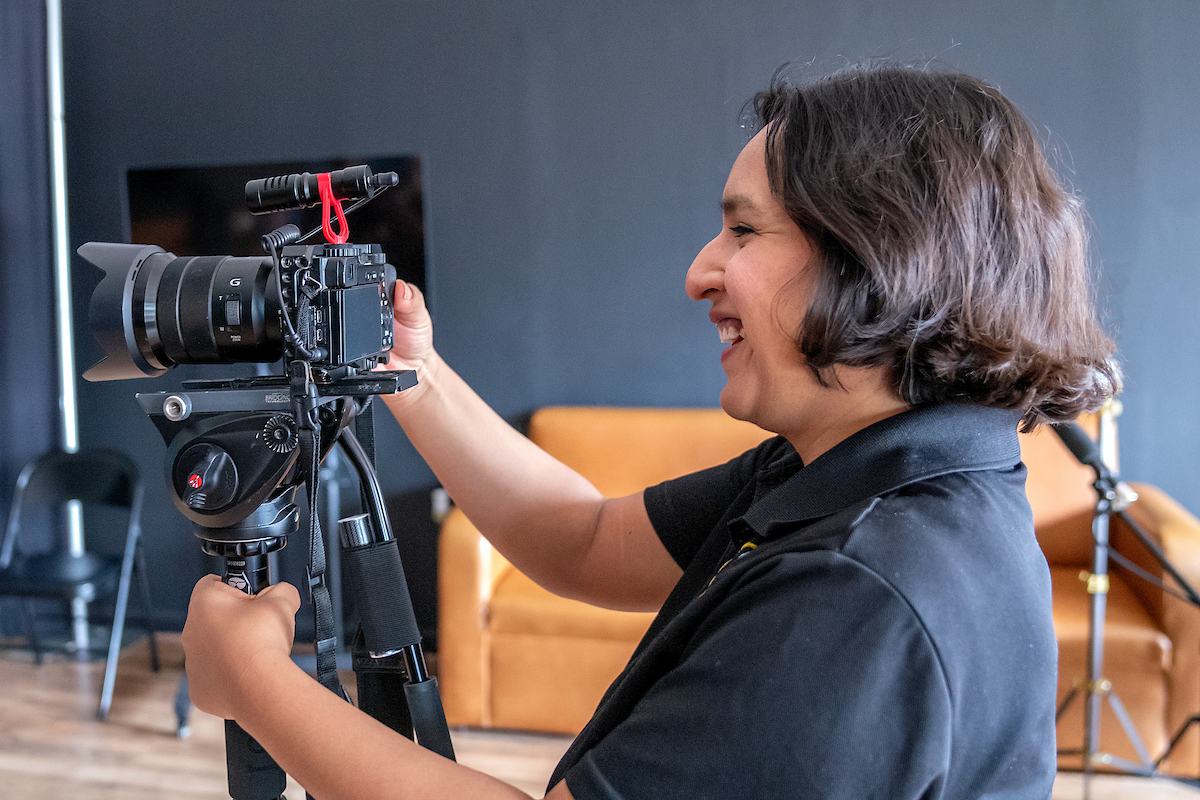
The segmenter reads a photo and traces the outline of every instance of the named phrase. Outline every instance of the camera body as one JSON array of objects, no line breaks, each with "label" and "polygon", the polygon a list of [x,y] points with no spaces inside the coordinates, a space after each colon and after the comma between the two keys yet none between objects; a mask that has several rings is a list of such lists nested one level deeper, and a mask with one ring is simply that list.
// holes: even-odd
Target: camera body
[{"label": "camera body", "polygon": [[280,255],[284,295],[291,298],[292,307],[299,310],[297,332],[303,344],[317,356],[311,361],[316,379],[338,379],[350,365],[367,366],[367,362],[385,363],[393,342],[392,309],[391,300],[396,276],[378,244],[347,244],[285,245]]}]

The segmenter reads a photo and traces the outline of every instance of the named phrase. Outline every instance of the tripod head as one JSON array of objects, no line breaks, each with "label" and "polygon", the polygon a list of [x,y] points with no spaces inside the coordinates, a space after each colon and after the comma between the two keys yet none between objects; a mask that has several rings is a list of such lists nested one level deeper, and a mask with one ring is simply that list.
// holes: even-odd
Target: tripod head
[{"label": "tripod head", "polygon": [[287,535],[298,530],[298,512],[293,501],[295,490],[307,477],[299,460],[299,431],[304,424],[318,428],[319,459],[323,459],[357,410],[357,402],[374,394],[391,393],[416,385],[414,372],[378,372],[327,384],[309,384],[311,397],[296,397],[288,378],[277,376],[220,381],[186,381],[181,392],[139,393],[136,397],[168,445],[165,476],[171,498],[182,514],[194,523],[207,553],[224,556],[253,556],[283,548]]}]

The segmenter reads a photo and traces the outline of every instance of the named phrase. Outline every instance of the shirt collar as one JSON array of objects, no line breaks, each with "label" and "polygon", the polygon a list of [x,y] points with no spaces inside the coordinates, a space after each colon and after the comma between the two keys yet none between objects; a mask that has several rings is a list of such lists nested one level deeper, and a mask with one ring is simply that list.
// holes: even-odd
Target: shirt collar
[{"label": "shirt collar", "polygon": [[740,520],[758,536],[769,536],[778,525],[793,528],[796,523],[821,518],[868,499],[921,480],[953,472],[1011,468],[1020,463],[1020,449],[1017,433],[1020,412],[961,404],[921,406],[883,420],[857,432],[794,473],[747,511]]}]

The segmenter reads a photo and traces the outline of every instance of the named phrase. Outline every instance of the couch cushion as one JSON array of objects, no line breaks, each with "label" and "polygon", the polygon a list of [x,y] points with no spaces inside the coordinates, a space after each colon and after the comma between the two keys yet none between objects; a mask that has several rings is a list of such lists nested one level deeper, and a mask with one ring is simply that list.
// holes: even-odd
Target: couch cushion
[{"label": "couch cushion", "polygon": [[705,409],[618,408],[611,407],[548,407],[536,411],[530,421],[529,438],[549,453],[587,478],[605,496],[614,497],[627,495],[669,479],[723,463],[758,444],[772,434],[750,423],[734,420],[719,408]]},{"label": "couch cushion", "polygon": [[490,638],[489,678],[491,687],[489,700],[490,724],[496,727],[578,734],[591,718],[604,692],[626,665],[636,645],[634,640],[583,638],[557,635],[547,636],[533,634],[495,633]]}]

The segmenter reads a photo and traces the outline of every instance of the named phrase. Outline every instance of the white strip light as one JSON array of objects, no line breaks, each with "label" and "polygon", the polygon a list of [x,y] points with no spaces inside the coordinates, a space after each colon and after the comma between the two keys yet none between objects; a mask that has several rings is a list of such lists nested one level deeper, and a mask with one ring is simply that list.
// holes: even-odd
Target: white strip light
[{"label": "white strip light", "polygon": [[[72,292],[67,207],[61,9],[61,0],[47,0],[47,66],[51,179],[51,201],[53,221],[54,259],[58,343],[59,397],[62,448],[68,452],[76,452],[79,448],[78,414],[73,343]],[[73,630],[76,652],[82,656],[87,653],[89,645],[86,600],[76,598],[72,605]],[[80,557],[84,551],[83,518],[78,500],[68,504],[68,532],[70,553]]]}]

